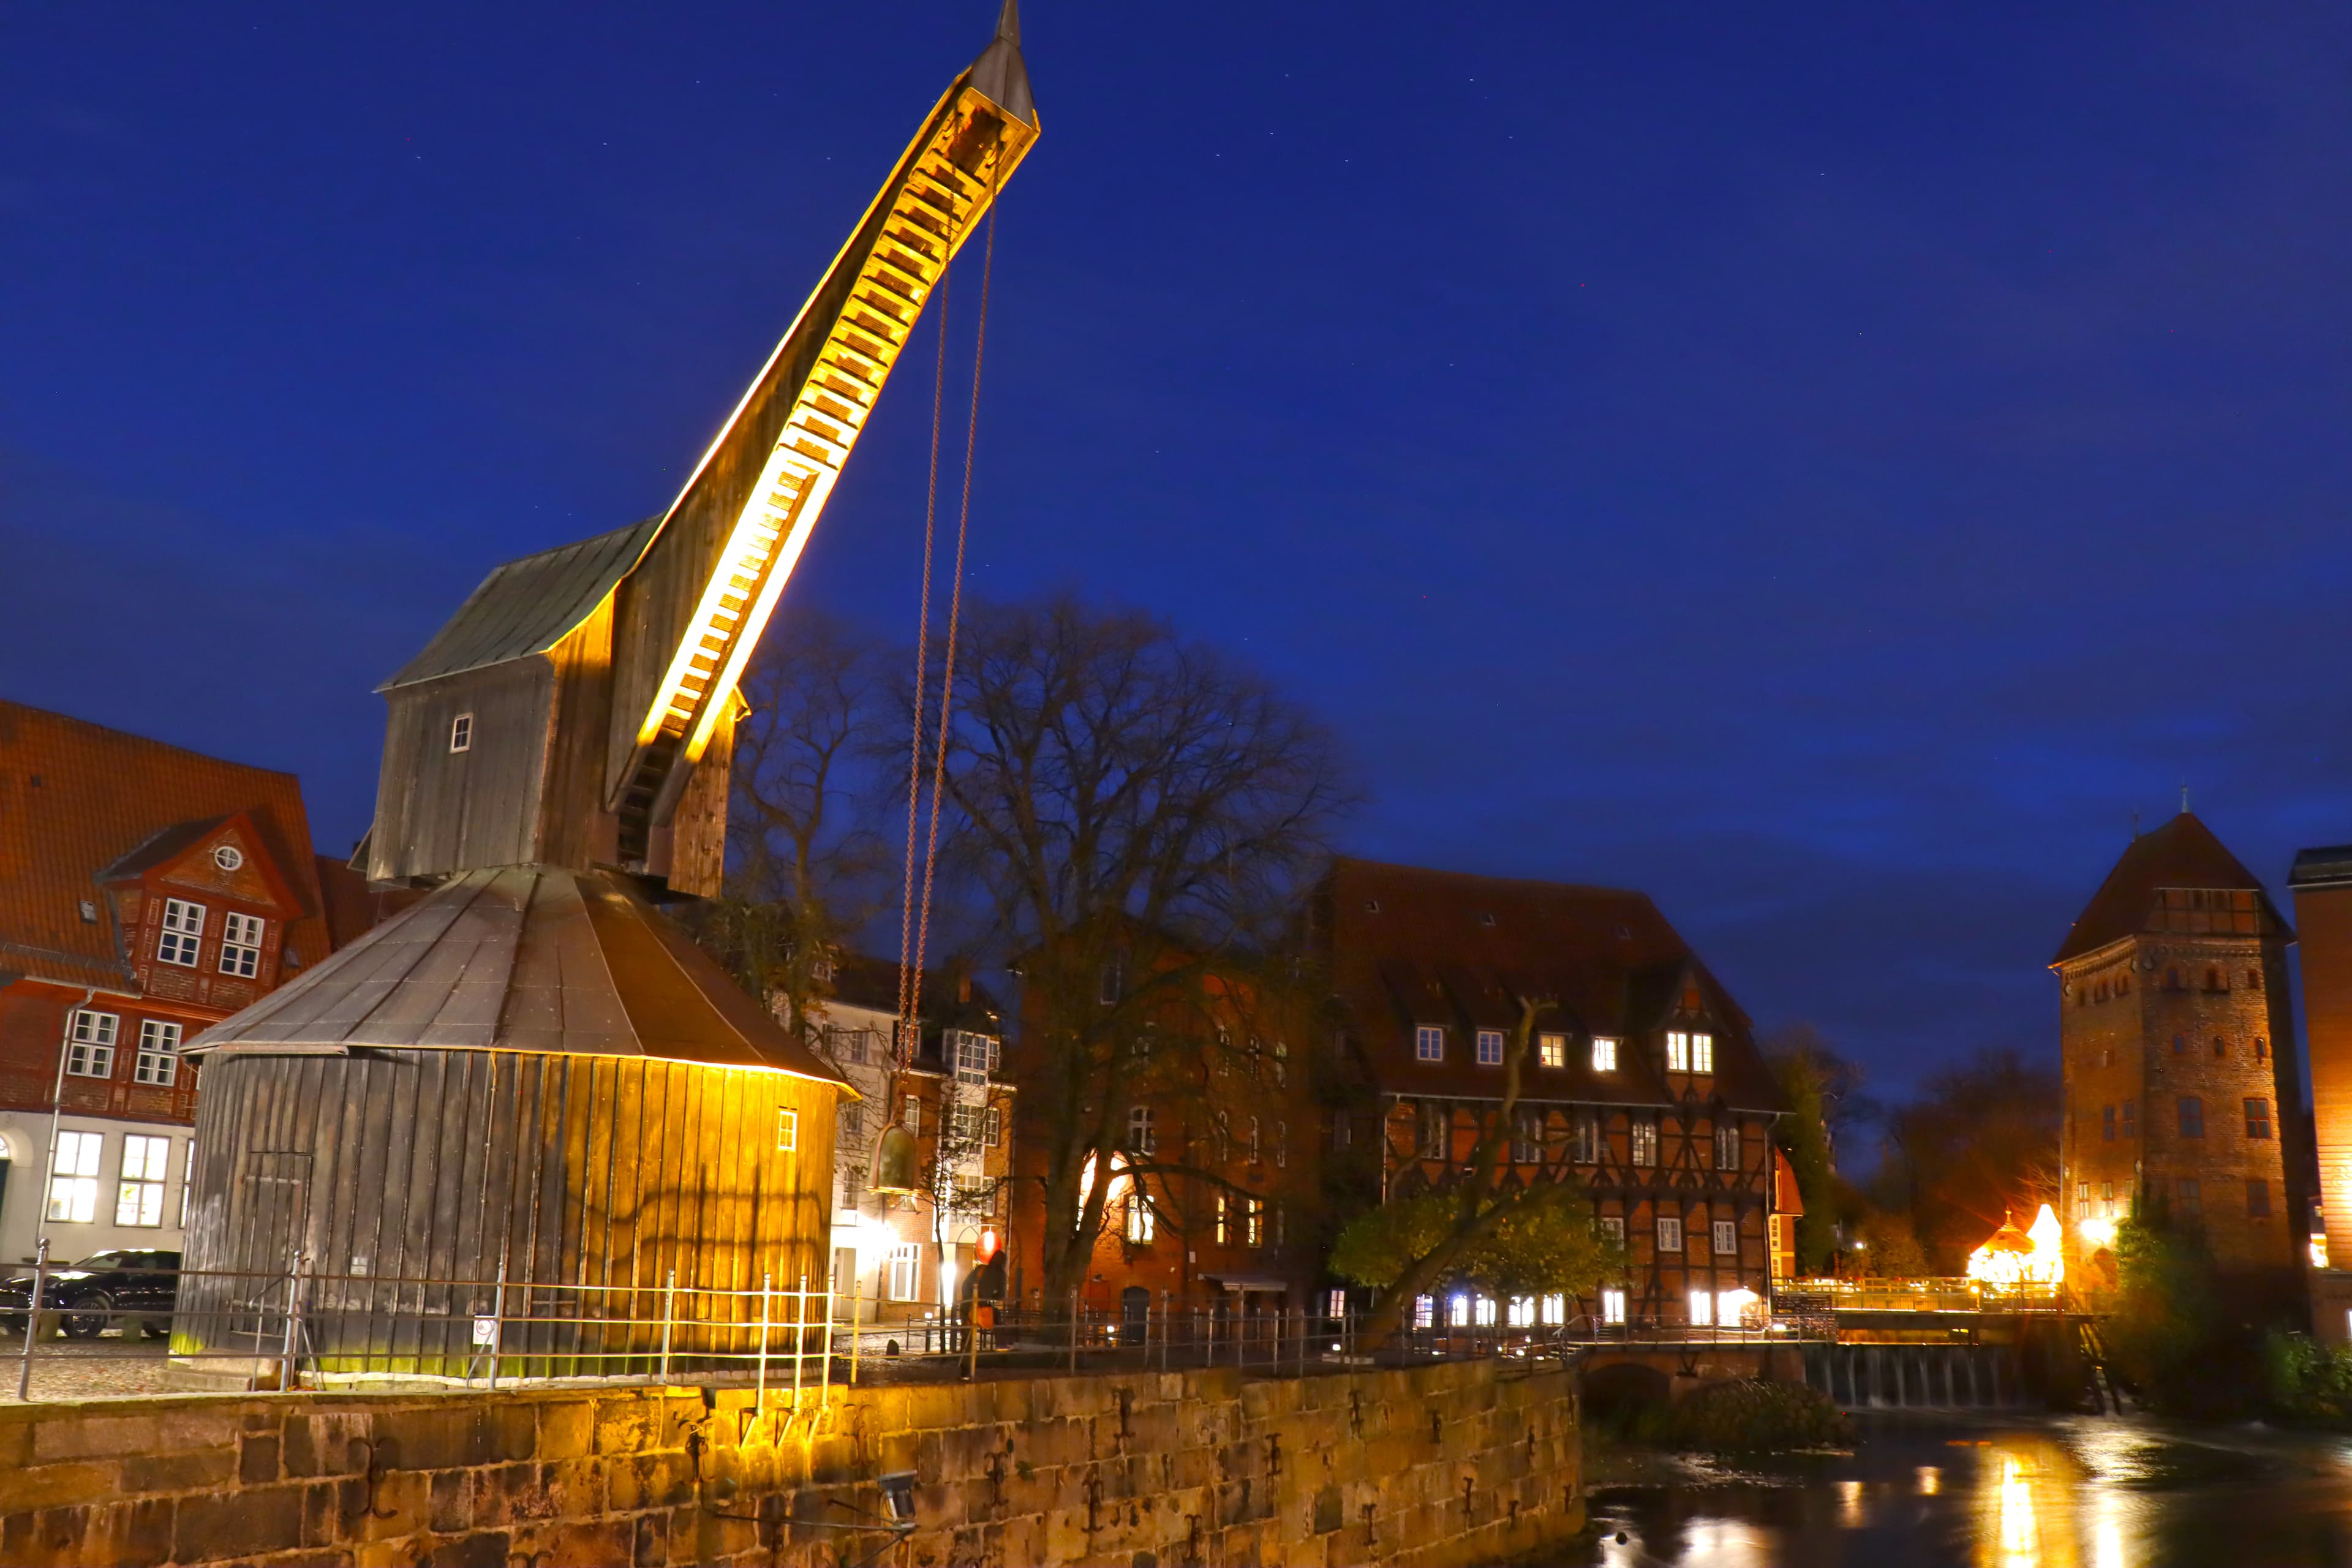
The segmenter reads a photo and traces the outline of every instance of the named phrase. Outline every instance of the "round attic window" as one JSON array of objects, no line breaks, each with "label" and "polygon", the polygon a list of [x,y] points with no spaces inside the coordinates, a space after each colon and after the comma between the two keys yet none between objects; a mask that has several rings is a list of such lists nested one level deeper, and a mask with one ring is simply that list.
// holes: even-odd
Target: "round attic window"
[{"label": "round attic window", "polygon": [[240,869],[245,860],[242,851],[235,846],[224,844],[215,847],[212,855],[213,861],[220,870],[231,872]]}]

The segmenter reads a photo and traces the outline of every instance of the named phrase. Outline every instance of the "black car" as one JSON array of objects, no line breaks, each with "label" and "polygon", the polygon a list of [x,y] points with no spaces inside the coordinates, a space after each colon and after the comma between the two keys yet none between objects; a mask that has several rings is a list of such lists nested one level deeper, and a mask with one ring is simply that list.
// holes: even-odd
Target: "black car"
[{"label": "black car", "polygon": [[[152,1332],[166,1331],[174,1303],[181,1254],[173,1251],[116,1250],[96,1254],[77,1263],[51,1265],[43,1288],[41,1307],[59,1312],[59,1324],[70,1338],[93,1338],[109,1326],[140,1327]],[[12,1332],[23,1330],[35,1285],[35,1272],[28,1268],[0,1280],[0,1320]]]}]

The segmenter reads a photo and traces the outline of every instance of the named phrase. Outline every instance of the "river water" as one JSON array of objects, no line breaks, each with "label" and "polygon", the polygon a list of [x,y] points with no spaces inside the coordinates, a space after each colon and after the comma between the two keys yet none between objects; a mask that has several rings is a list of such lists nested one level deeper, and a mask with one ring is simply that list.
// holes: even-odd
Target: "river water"
[{"label": "river water", "polygon": [[1573,1568],[2352,1568],[2352,1440],[2253,1428],[2189,1427],[2132,1417],[2019,1418],[1977,1421],[1865,1416],[1853,1453],[1784,1456],[1732,1468],[1670,1461],[1626,1485],[1597,1477],[1587,1500],[1600,1535],[1560,1561]]}]

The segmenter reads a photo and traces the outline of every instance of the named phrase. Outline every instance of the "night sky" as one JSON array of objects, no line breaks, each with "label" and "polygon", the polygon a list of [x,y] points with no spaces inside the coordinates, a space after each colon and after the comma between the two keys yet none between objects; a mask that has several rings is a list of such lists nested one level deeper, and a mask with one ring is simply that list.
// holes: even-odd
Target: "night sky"
[{"label": "night sky", "polygon": [[[1032,3],[1023,21],[1045,135],[1003,200],[982,427],[972,585],[1002,596],[1062,586],[1151,609],[1262,664],[1339,727],[1373,797],[1348,846],[1377,858],[1648,889],[1765,1028],[1809,1019],[1897,1085],[1979,1045],[2055,1046],[2047,958],[2131,831],[2178,808],[2179,790],[2275,890],[2296,847],[2352,839],[2351,530],[2352,9],[2326,5],[1741,5]],[[383,711],[372,692],[498,560],[615,526],[664,506],[942,87],[987,41],[994,0],[631,7],[411,3],[395,6],[16,5],[0,24],[0,695],[301,774],[321,848],[348,847],[370,811]],[[894,638],[911,635],[929,365],[903,363],[785,605],[821,605]]]}]

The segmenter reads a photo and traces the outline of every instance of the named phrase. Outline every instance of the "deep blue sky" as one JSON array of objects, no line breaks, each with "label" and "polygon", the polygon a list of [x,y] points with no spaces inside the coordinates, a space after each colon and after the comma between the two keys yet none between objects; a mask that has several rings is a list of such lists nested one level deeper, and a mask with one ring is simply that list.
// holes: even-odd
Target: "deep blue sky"
[{"label": "deep blue sky", "polygon": [[[2352,12],[2331,5],[2084,5],[1033,4],[1025,40],[1045,135],[1003,201],[975,523],[978,588],[1006,595],[1062,584],[1146,606],[1258,659],[1339,726],[1377,798],[1350,836],[1360,852],[1471,869],[1630,884],[1650,889],[1766,1026],[1811,1018],[1895,1081],[1982,1043],[2048,1047],[2054,986],[2041,966],[2128,834],[2193,784],[2199,811],[2274,887],[2298,845],[2352,839],[2348,350],[2352,331]],[[382,712],[371,692],[498,559],[613,526],[663,506],[937,92],[986,40],[994,0],[895,0],[856,6],[457,5],[17,5],[0,27],[0,694],[302,774],[322,847],[347,846],[370,809]],[[918,362],[895,384],[787,603],[820,603],[894,637],[910,632],[927,374]]]}]

